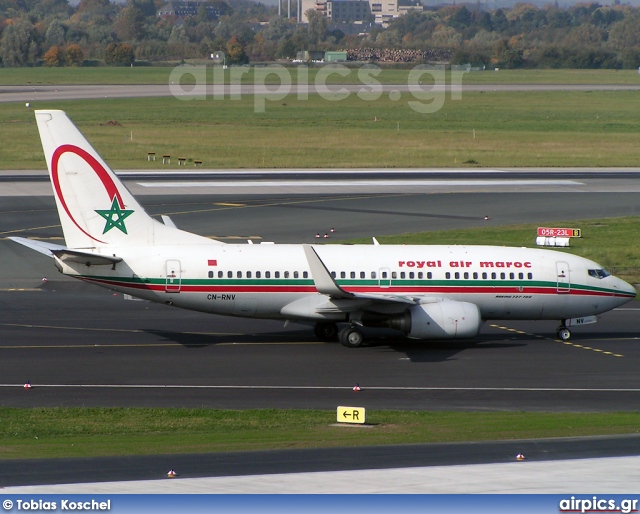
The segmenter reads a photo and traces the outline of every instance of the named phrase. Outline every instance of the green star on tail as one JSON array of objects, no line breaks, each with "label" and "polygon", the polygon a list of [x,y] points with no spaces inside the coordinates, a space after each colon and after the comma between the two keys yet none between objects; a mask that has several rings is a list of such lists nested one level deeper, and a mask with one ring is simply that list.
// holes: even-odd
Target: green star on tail
[{"label": "green star on tail", "polygon": [[128,234],[124,222],[125,219],[135,211],[131,210],[120,209],[117,197],[114,195],[112,202],[111,209],[107,210],[94,210],[107,221],[104,227],[103,235],[113,228],[117,228],[125,234]]}]

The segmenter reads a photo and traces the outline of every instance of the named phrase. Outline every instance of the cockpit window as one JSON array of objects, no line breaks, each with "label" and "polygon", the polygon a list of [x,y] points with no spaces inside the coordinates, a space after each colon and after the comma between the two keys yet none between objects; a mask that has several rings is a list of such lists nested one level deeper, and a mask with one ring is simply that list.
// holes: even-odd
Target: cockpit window
[{"label": "cockpit window", "polygon": [[602,279],[608,276],[610,276],[610,274],[607,270],[603,269],[589,269],[588,272],[589,275],[595,278]]}]

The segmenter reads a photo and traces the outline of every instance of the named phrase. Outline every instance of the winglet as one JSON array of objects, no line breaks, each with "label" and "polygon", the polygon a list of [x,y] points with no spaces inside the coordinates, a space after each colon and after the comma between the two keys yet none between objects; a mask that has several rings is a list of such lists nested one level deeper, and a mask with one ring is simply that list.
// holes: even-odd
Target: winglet
[{"label": "winglet", "polygon": [[334,298],[354,298],[354,295],[342,289],[335,281],[315,250],[311,245],[302,245],[306,257],[309,264],[313,280],[319,293],[328,295]]}]

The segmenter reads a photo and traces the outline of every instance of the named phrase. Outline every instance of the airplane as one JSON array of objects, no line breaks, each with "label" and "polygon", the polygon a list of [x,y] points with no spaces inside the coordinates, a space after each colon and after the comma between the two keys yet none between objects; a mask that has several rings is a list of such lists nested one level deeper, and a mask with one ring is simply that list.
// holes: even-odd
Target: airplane
[{"label": "airplane", "polygon": [[324,341],[339,340],[345,347],[356,348],[365,342],[363,327],[387,327],[398,331],[413,339],[432,340],[474,339],[485,320],[559,320],[558,339],[569,340],[572,326],[596,322],[596,316],[635,299],[635,287],[610,274],[596,262],[574,255],[549,249],[490,246],[424,245],[379,245],[374,237],[374,245],[258,244],[228,244],[178,229],[167,216],[162,222],[150,217],[62,110],[35,110],[35,114],[66,246],[11,236],[12,240],[52,257],[60,273],[125,294],[175,307],[229,316],[270,319],[314,324],[315,337]]}]

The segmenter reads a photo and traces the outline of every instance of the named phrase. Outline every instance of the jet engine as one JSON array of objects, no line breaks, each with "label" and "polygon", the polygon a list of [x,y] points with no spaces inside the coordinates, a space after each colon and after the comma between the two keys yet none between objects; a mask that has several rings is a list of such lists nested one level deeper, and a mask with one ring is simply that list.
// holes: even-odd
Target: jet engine
[{"label": "jet engine", "polygon": [[405,333],[408,337],[418,339],[437,339],[470,338],[474,337],[478,334],[482,320],[478,306],[472,303],[447,300],[417,305],[398,315],[392,316],[389,321],[389,326]]}]

